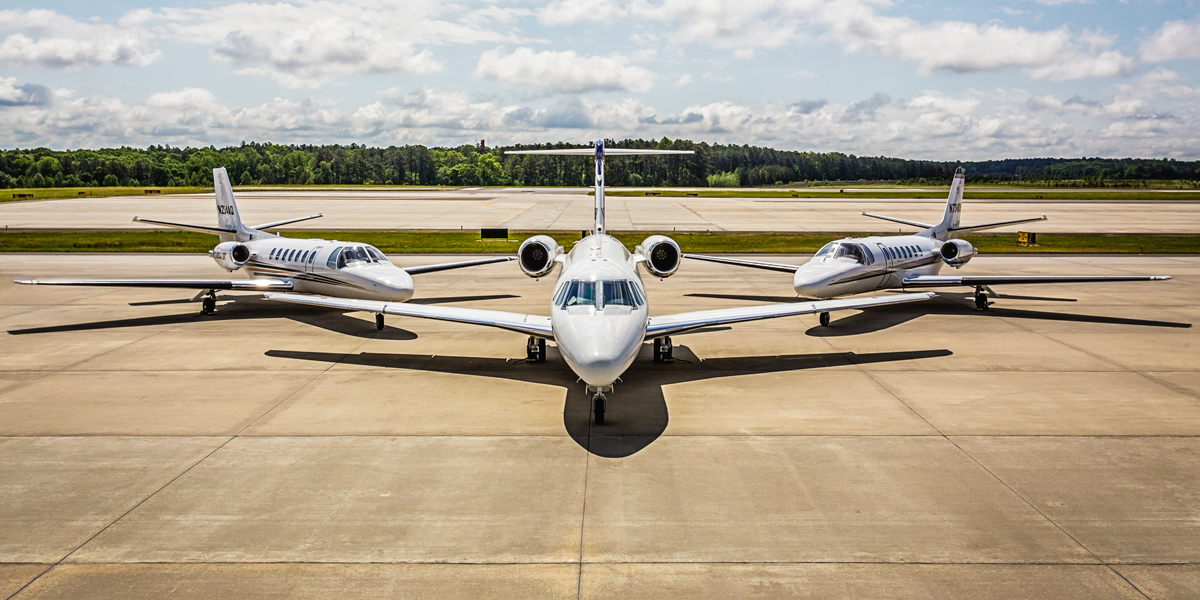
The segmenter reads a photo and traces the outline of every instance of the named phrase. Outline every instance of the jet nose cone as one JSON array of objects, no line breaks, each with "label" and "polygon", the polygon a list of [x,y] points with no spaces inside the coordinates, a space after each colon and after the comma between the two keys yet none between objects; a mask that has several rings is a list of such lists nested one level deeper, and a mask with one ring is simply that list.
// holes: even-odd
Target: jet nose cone
[{"label": "jet nose cone", "polygon": [[579,374],[589,385],[598,386],[607,386],[612,384],[627,367],[628,348],[614,343],[610,340],[600,340],[592,339],[582,344],[573,355],[578,364]]},{"label": "jet nose cone", "polygon": [[379,291],[382,295],[386,296],[388,300],[402,302],[411,299],[414,293],[414,286],[411,277],[406,273],[401,272],[378,278],[375,283]]}]

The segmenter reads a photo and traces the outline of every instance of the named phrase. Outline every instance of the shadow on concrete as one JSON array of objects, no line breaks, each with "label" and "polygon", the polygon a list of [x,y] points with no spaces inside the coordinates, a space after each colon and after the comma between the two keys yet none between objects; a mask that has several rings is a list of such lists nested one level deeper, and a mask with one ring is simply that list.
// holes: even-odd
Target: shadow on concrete
[{"label": "shadow on concrete", "polygon": [[736,300],[778,303],[784,303],[807,302],[813,301],[813,299],[795,296],[746,295],[742,294],[699,293],[684,294],[688,297]]},{"label": "shadow on concrete", "polygon": [[593,425],[591,398],[554,347],[548,348],[546,363],[527,363],[522,360],[459,356],[438,356],[410,354],[359,353],[355,354],[270,350],[265,354],[272,357],[499,378],[564,387],[567,392],[563,415],[565,430],[579,445],[594,455],[609,458],[627,457],[648,446],[666,430],[669,419],[663,388],[668,385],[737,375],[782,372],[837,366],[897,361],[949,356],[951,352],[946,349],[859,354],[844,352],[814,354],[700,359],[686,346],[675,346],[675,362],[665,364],[652,362],[652,345],[645,344],[638,358],[623,375],[608,399],[605,425]]},{"label": "shadow on concrete", "polygon": [[[939,293],[936,299],[926,302],[895,305],[868,309],[840,318],[834,313],[832,323],[826,327],[815,326],[808,329],[805,334],[814,337],[837,337],[876,332],[900,325],[926,315],[955,315],[979,318],[1008,318],[1169,328],[1191,328],[1191,323],[1103,316],[1040,310],[1017,309],[996,305],[1007,300],[1026,298],[1015,296],[1007,296],[994,300],[988,311],[975,310],[971,294]],[[1069,299],[1053,299],[1061,302]]]},{"label": "shadow on concrete", "polygon": [[[53,326],[8,330],[9,335],[20,335],[113,329],[118,328],[173,325],[180,325],[202,320],[237,322],[243,320],[274,319],[285,318],[341,334],[364,338],[401,341],[418,339],[416,333],[392,326],[378,331],[372,321],[351,316],[353,312],[326,308],[284,304],[267,300],[260,296],[224,295],[220,297],[217,313],[211,315],[200,315],[199,304],[186,299],[131,303],[132,306],[187,304],[194,308],[184,313],[99,321]],[[412,299],[410,303],[425,304],[438,304],[514,298],[520,297],[507,294]]]}]

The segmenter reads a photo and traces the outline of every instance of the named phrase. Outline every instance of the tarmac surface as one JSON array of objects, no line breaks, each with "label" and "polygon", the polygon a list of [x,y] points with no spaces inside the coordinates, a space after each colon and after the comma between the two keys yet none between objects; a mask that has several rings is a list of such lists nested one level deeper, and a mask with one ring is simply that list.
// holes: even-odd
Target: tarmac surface
[{"label": "tarmac surface", "polygon": [[[323,213],[326,217],[289,226],[292,230],[471,230],[494,227],[528,231],[560,230],[574,231],[592,228],[593,199],[583,190],[540,189],[433,191],[269,191],[236,193],[240,211],[247,225],[270,222],[289,217]],[[865,199],[612,197],[607,198],[607,225],[611,231],[702,231],[897,232],[902,226],[861,216],[862,210],[919,221],[940,222],[945,199],[873,200]],[[965,200],[963,223],[982,223],[1048,215],[1049,221],[998,229],[999,233],[1023,230],[1046,233],[1195,233],[1195,223],[1200,222],[1200,201],[1172,200],[1173,194],[1162,192],[1162,201],[1089,200],[1087,192],[1080,192],[1075,200]],[[134,216],[198,224],[216,223],[212,194],[67,199],[0,203],[0,226],[21,229],[162,229],[130,221]]]},{"label": "tarmac surface", "polygon": [[[510,332],[398,317],[377,332],[370,315],[275,304],[251,294],[223,294],[216,316],[199,316],[186,291],[14,286],[13,277],[217,276],[223,272],[201,255],[6,254],[0,262],[0,598],[480,597],[583,598],[724,596],[754,598],[1194,598],[1200,579],[1200,334],[1200,257],[1132,256],[978,257],[963,272],[1022,274],[1170,274],[1172,282],[1013,287],[988,313],[975,311],[968,295],[955,290],[930,303],[837,313],[827,329],[813,316],[769,320],[675,337],[677,363],[656,366],[647,350],[609,397],[608,425],[590,426],[589,400],[551,344],[547,364],[523,364],[525,337]],[[647,281],[653,315],[790,299],[790,279],[777,273],[689,261],[671,279]],[[526,279],[510,263],[418,276],[416,301],[543,313],[553,281]],[[449,260],[446,256],[398,256],[399,265]]]}]

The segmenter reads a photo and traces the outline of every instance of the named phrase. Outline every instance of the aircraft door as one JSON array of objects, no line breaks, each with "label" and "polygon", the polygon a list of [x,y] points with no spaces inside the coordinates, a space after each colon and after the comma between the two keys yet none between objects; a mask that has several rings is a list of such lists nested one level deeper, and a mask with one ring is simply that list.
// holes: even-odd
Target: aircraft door
[{"label": "aircraft door", "polygon": [[307,273],[312,273],[315,267],[317,258],[321,253],[323,247],[319,246],[312,250],[306,263],[303,270]]},{"label": "aircraft door", "polygon": [[885,247],[882,243],[877,243],[877,248],[881,257],[884,262],[886,269],[883,275],[879,280],[878,288],[883,289],[889,287],[889,282],[893,279],[892,270],[895,262]]}]

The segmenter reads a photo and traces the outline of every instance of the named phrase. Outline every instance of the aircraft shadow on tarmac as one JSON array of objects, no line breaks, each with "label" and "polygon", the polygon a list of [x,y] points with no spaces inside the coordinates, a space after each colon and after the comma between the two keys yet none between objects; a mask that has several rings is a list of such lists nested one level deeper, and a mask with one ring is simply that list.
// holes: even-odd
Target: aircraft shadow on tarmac
[{"label": "aircraft shadow on tarmac", "polygon": [[527,363],[521,360],[462,356],[438,356],[411,354],[367,353],[354,354],[273,350],[265,353],[270,357],[490,377],[565,387],[567,392],[563,415],[566,432],[582,447],[594,455],[610,458],[627,457],[648,446],[664,432],[670,419],[662,386],[737,375],[784,372],[847,365],[856,365],[949,356],[953,353],[945,349],[858,354],[851,352],[700,359],[686,346],[675,345],[675,362],[665,364],[653,362],[651,345],[645,344],[638,358],[609,395],[605,425],[593,425],[591,415],[591,398],[553,346],[548,348],[546,363]]},{"label": "aircraft shadow on tarmac", "polygon": [[[241,320],[286,318],[341,334],[365,338],[402,341],[417,339],[417,334],[404,329],[388,327],[381,331],[368,321],[350,315],[352,311],[341,311],[326,308],[284,304],[267,300],[261,296],[239,295],[223,295],[218,310],[214,315],[202,315],[194,310],[177,314],[151,316],[9,330],[9,335],[19,335],[100,330],[130,327],[180,325],[202,320],[237,322]],[[518,298],[509,294],[416,298],[408,302],[415,304],[435,304]],[[186,299],[130,303],[131,306],[147,306],[177,304],[197,305]]]},{"label": "aircraft shadow on tarmac", "polygon": [[[835,315],[831,325],[824,327],[816,326],[807,330],[805,334],[815,337],[834,337],[856,335],[875,332],[894,327],[926,315],[958,315],[984,318],[993,317],[1104,324],[1172,328],[1191,328],[1191,323],[1103,316],[1040,310],[1031,310],[992,305],[987,311],[975,310],[972,293],[940,292],[933,301],[888,306],[868,309],[840,318]],[[805,298],[757,295],[709,294],[688,294],[688,296],[765,302],[806,302],[811,300]],[[1001,302],[1012,300],[1027,300],[1065,302],[1076,302],[1069,298],[1012,295],[1006,294],[996,299]]]}]

